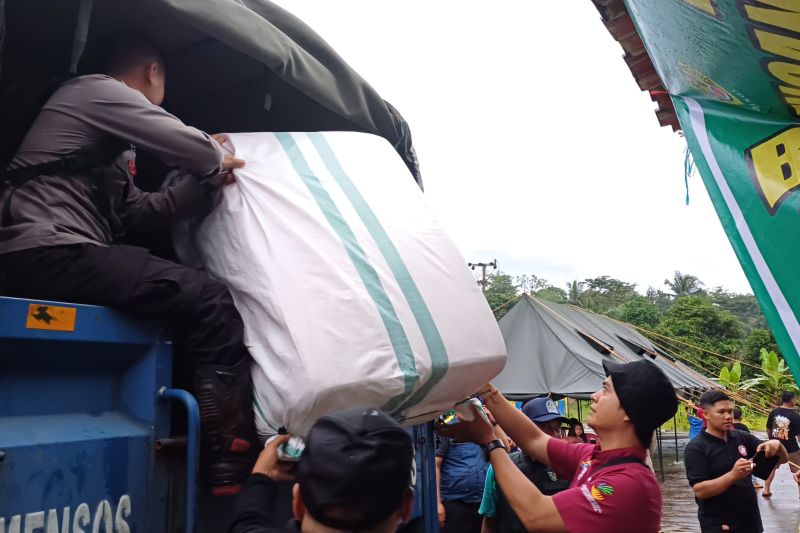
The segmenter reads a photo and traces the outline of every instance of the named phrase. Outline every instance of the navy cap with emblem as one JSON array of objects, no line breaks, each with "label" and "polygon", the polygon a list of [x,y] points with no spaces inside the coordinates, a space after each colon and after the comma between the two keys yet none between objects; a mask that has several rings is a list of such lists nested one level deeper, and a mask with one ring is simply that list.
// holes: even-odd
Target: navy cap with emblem
[{"label": "navy cap with emblem", "polygon": [[522,409],[523,413],[529,417],[533,422],[545,422],[557,419],[566,420],[560,413],[555,402],[549,398],[536,398],[527,402]]}]

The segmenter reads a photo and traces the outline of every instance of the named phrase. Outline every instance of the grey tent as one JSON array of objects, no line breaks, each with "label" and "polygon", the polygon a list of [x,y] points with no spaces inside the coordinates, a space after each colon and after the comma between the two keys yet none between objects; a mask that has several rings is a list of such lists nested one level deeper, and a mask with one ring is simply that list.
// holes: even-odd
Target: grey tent
[{"label": "grey tent", "polygon": [[603,359],[624,362],[646,359],[662,368],[677,391],[689,392],[714,386],[712,381],[671,358],[633,328],[596,314],[570,306],[547,302],[524,295],[498,323],[507,345],[508,358],[505,368],[493,382],[509,399],[519,400],[551,394],[580,398],[585,398],[600,388],[605,375],[602,366]]},{"label": "grey tent", "polygon": [[377,94],[323,39],[296,17],[267,0],[0,0],[0,145],[0,166],[9,160],[42,104],[59,82],[76,73],[96,72],[109,37],[130,33],[147,36],[161,48],[166,58],[168,75],[166,108],[184,121],[209,132],[266,131],[312,131],[335,130],[368,132],[386,138],[405,160],[416,180],[421,184],[408,126],[397,111]]}]

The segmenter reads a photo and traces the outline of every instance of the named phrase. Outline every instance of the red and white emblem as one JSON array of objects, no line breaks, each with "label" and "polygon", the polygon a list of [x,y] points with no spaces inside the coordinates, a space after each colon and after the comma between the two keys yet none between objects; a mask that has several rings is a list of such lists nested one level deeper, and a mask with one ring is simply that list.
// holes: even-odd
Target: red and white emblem
[{"label": "red and white emblem", "polygon": [[744,445],[740,444],[738,447],[738,451],[739,453],[742,457],[746,457],[747,455],[747,451]]}]

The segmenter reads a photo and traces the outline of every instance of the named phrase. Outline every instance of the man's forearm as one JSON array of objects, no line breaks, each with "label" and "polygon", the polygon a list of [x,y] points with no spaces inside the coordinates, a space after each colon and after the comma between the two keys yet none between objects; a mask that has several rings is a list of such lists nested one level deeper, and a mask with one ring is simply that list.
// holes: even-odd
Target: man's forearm
[{"label": "man's forearm", "polygon": [[731,487],[736,480],[732,474],[729,472],[719,477],[698,483],[693,486],[693,490],[697,498],[702,500],[711,498],[720,495]]},{"label": "man's forearm", "polygon": [[276,496],[277,486],[273,480],[261,474],[254,474],[246,482],[241,493],[237,497],[234,504],[233,519],[227,533],[268,533],[277,532],[278,530],[268,511]]},{"label": "man's forearm", "polygon": [[440,489],[441,483],[441,459],[437,457],[435,460],[436,487],[437,497],[438,502],[442,502]]},{"label": "man's forearm", "polygon": [[547,454],[547,443],[550,437],[543,432],[523,413],[511,405],[495,388],[493,392],[484,396],[484,400],[499,425],[525,454],[549,466],[550,464]]},{"label": "man's forearm", "polygon": [[505,452],[493,451],[490,457],[496,481],[502,490],[509,504],[528,532],[529,531],[567,532],[566,528],[552,498],[543,494],[519,469]]}]

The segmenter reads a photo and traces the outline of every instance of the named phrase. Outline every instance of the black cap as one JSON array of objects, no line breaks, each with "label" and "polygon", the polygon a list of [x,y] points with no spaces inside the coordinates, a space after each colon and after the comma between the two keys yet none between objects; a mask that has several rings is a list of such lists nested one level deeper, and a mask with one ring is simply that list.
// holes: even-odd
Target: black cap
[{"label": "black cap", "polygon": [[603,365],[607,376],[611,377],[614,389],[624,410],[634,426],[634,431],[644,447],[649,448],[651,443],[653,432],[664,423],[675,415],[678,405],[678,401],[673,386],[662,370],[653,363],[646,360],[642,360],[629,363],[620,363],[604,360]]},{"label": "black cap", "polygon": [[[400,506],[407,491],[413,485],[414,471],[414,451],[411,436],[393,419],[379,409],[360,407],[340,411],[324,416],[313,425],[308,435],[304,452],[298,466],[297,480],[304,503],[310,514],[320,524],[336,529],[359,530],[373,527],[389,517]],[[347,513],[331,513],[331,508],[345,509]]]}]

